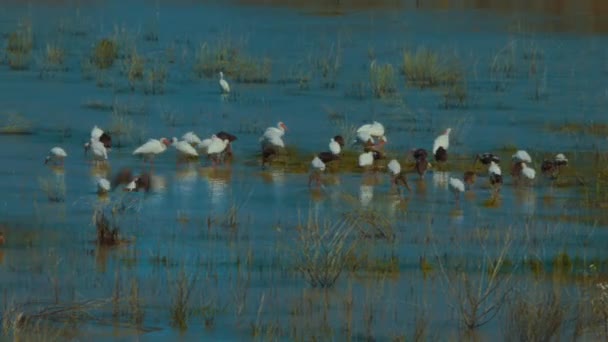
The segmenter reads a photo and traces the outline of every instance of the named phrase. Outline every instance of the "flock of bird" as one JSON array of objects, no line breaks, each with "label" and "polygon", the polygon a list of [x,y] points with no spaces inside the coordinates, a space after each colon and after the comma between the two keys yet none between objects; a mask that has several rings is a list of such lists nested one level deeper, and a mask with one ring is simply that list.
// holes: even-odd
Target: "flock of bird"
[{"label": "flock of bird", "polygon": [[[221,131],[205,139],[201,139],[193,132],[187,132],[178,140],[175,136],[170,140],[166,138],[150,139],[133,151],[133,155],[143,157],[143,163],[149,162],[151,167],[156,156],[166,151],[169,146],[173,146],[178,153],[178,160],[188,161],[197,159],[201,155],[206,155],[214,167],[232,156],[232,143],[238,139],[235,135]],[[384,125],[376,121],[358,127],[356,131],[356,138],[354,142],[362,147],[363,151],[358,157],[358,166],[369,172],[376,172],[375,161],[386,158],[384,147],[387,142]],[[317,187],[321,185],[322,175],[330,163],[340,160],[346,141],[342,136],[337,135],[329,139],[328,150],[316,154],[310,164],[309,187],[315,182]],[[283,138],[288,128],[283,122],[278,122],[276,126],[267,128],[259,139],[261,147],[261,164],[263,168],[272,163],[276,157],[286,153]],[[150,175],[147,171],[135,177],[129,169],[123,169],[109,181],[103,178],[99,179],[97,185],[99,194],[106,193],[120,185],[124,185],[124,191],[150,190]],[[108,133],[96,126],[91,131],[89,140],[84,144],[85,154],[91,152],[94,163],[107,163],[108,153],[111,149],[112,141]],[[536,176],[536,171],[529,166],[532,162],[530,155],[524,150],[520,150],[512,155],[512,163],[511,174],[516,181],[531,182]],[[503,182],[499,156],[491,153],[477,154],[473,164],[480,162],[486,166],[490,185],[497,194]],[[443,133],[435,138],[431,152],[435,163],[445,163],[448,159],[451,129],[447,128]],[[459,195],[474,183],[476,178],[476,171],[466,171],[462,178],[450,177],[448,181],[449,188],[458,204]],[[552,179],[556,178],[561,168],[569,163],[567,159],[561,152],[551,160],[544,160],[541,165],[541,170],[544,175]],[[410,190],[405,173],[397,159],[391,159],[386,165],[393,186],[402,186]],[[411,149],[410,154],[415,161],[414,171],[422,178],[431,166],[427,150],[423,148]],[[45,160],[45,164],[50,162],[61,165],[68,154],[60,147],[53,147]],[[223,94],[230,93],[230,87],[220,71],[219,87]]]}]

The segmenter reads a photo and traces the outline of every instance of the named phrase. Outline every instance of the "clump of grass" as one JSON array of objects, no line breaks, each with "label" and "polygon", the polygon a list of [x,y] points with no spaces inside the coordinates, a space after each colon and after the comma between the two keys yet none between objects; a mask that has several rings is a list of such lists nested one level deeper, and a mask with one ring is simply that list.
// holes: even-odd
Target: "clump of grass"
[{"label": "clump of grass", "polygon": [[68,69],[65,65],[65,51],[62,47],[57,44],[47,43],[42,59],[41,64],[40,76],[41,78],[47,75],[52,75],[53,72],[61,71],[65,71]]},{"label": "clump of grass", "polygon": [[9,135],[25,135],[33,133],[31,122],[22,114],[17,112],[9,112],[0,114],[0,134]]},{"label": "clump of grass", "polygon": [[189,301],[192,290],[196,282],[196,278],[194,275],[190,280],[184,271],[181,271],[178,276],[173,285],[172,294],[173,296],[170,310],[171,312],[171,325],[183,331],[188,328],[188,320],[191,314],[191,310],[189,306]]},{"label": "clump of grass", "polygon": [[361,238],[385,239],[391,241],[395,239],[395,233],[389,219],[374,210],[368,209],[357,209],[344,215],[346,221],[357,229]]},{"label": "clump of grass", "polygon": [[31,23],[28,19],[24,21],[20,22],[16,30],[12,32],[8,35],[6,50],[9,67],[14,70],[23,70],[28,68],[31,58],[31,54],[33,47],[33,33]]},{"label": "clump of grass", "polygon": [[216,77],[221,70],[226,76],[231,78],[238,82],[245,83],[265,83],[269,81],[271,73],[271,68],[272,64],[270,59],[266,58],[259,60],[241,52],[243,46],[234,42],[230,39],[221,39],[214,45],[202,44],[196,53],[195,59],[194,70],[195,74],[199,77]]},{"label": "clump of grass", "polygon": [[550,341],[555,339],[559,340],[559,330],[564,320],[565,311],[560,302],[559,298],[554,293],[550,293],[539,297],[535,296],[523,295],[515,300],[511,301],[507,308],[507,318],[505,321],[505,339],[508,341]]},{"label": "clump of grass", "polygon": [[106,217],[104,212],[100,209],[96,209],[93,214],[93,220],[95,224],[97,232],[97,244],[101,246],[115,246],[119,244],[124,241],[120,237],[119,228],[115,221],[111,222]]},{"label": "clump of grass", "polygon": [[156,62],[151,65],[151,66],[145,73],[145,78],[144,93],[153,95],[158,94],[163,94],[165,90],[165,85],[168,75],[166,69],[162,63]]},{"label": "clump of grass", "polygon": [[403,54],[403,72],[409,84],[422,88],[444,86],[450,86],[462,81],[464,77],[464,72],[458,64],[452,61],[450,62],[441,60],[437,53],[424,47],[420,47],[414,52],[406,50]]},{"label": "clump of grass", "polygon": [[118,49],[117,45],[112,39],[104,38],[99,41],[95,46],[93,53],[92,61],[98,69],[107,69],[111,67],[116,59],[118,54]]},{"label": "clump of grass", "polygon": [[338,75],[342,65],[342,52],[339,40],[337,44],[332,44],[327,51],[322,52],[322,54],[315,59],[315,63],[317,70],[321,77],[322,81],[322,86],[325,88],[334,88],[336,87]]},{"label": "clump of grass", "polygon": [[311,287],[329,288],[333,286],[342,272],[348,261],[348,256],[354,248],[356,244],[356,239],[351,238],[352,227],[346,219],[336,223],[332,223],[328,221],[319,223],[318,217],[311,212],[306,223],[297,227],[298,234],[297,249],[295,257],[297,268],[303,275]]},{"label": "clump of grass", "polygon": [[600,136],[608,136],[608,123],[594,122],[583,123],[577,122],[567,122],[558,125],[556,124],[548,125],[548,130],[560,133],[579,134],[593,135]]},{"label": "clump of grass", "polygon": [[133,49],[133,50],[123,62],[123,73],[127,76],[131,89],[134,90],[137,82],[141,82],[144,78],[145,64],[145,58],[138,54],[137,49]]},{"label": "clump of grass", "polygon": [[456,108],[466,108],[468,105],[468,97],[467,86],[466,82],[462,81],[451,85],[446,88],[443,92],[443,100],[442,105],[445,109]]},{"label": "clump of grass", "polygon": [[113,110],[110,118],[109,131],[112,132],[113,140],[113,146],[120,147],[143,141],[144,130],[135,125],[134,121],[129,115],[129,111],[120,106],[113,105]]},{"label": "clump of grass", "polygon": [[396,82],[396,74],[392,64],[376,65],[375,60],[370,67],[370,82],[373,95],[378,98],[384,98],[389,97],[395,95],[397,91]]}]

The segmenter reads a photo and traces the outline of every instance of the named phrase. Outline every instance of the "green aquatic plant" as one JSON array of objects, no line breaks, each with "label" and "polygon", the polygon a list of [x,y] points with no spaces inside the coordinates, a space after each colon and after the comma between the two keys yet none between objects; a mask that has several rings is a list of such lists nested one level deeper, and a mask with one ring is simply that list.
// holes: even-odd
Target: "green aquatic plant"
[{"label": "green aquatic plant", "polygon": [[209,78],[216,77],[221,70],[226,77],[233,79],[238,82],[245,83],[266,83],[270,80],[272,68],[272,61],[268,58],[258,59],[250,56],[242,52],[244,46],[243,42],[237,43],[230,39],[220,39],[213,45],[205,43],[200,46],[195,55],[194,72],[200,78],[205,77]]},{"label": "green aquatic plant", "polygon": [[409,84],[422,88],[445,86],[452,86],[463,81],[464,77],[464,72],[457,61],[442,60],[438,53],[425,47],[420,47],[414,52],[407,49],[403,54],[403,72]]},{"label": "green aquatic plant", "polygon": [[123,61],[123,73],[127,76],[131,89],[134,90],[137,83],[143,81],[145,73],[145,61],[144,57],[139,54],[135,48]]},{"label": "green aquatic plant", "polygon": [[18,25],[15,31],[8,34],[6,49],[7,55],[7,61],[10,68],[14,70],[23,70],[28,68],[31,60],[31,55],[34,44],[34,36],[30,20],[22,20]]},{"label": "green aquatic plant", "polygon": [[164,65],[156,60],[145,73],[144,93],[153,95],[158,94],[163,94],[165,90],[165,84],[168,77],[167,71]]},{"label": "green aquatic plant", "polygon": [[112,39],[104,38],[99,41],[95,46],[93,53],[92,60],[98,69],[107,69],[111,67],[116,59],[118,54],[118,48],[116,44]]},{"label": "green aquatic plant", "polygon": [[192,313],[190,306],[190,297],[197,280],[196,275],[188,277],[185,272],[182,270],[172,284],[172,295],[170,313],[171,311],[171,325],[183,331],[188,329],[188,320]]},{"label": "green aquatic plant", "polygon": [[396,79],[396,75],[395,71],[393,67],[390,63],[386,64],[377,65],[374,60],[370,68],[370,83],[372,91],[373,96],[377,98],[384,98],[392,96],[397,93]]}]

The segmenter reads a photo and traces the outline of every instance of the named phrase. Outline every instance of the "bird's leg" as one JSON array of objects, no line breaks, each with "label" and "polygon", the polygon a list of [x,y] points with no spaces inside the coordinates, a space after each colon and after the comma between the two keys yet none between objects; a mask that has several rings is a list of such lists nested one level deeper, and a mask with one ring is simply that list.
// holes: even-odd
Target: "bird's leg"
[{"label": "bird's leg", "polygon": [[313,179],[314,176],[312,172],[309,176],[308,185],[310,189]]},{"label": "bird's leg", "polygon": [[319,173],[316,174],[316,179],[317,187],[321,187],[321,174]]}]

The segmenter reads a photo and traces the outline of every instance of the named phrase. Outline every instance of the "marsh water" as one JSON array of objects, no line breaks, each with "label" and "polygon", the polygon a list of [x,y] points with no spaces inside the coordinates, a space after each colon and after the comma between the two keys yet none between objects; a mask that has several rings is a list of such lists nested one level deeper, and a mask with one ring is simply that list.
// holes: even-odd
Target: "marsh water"
[{"label": "marsh water", "polygon": [[[3,132],[0,136],[0,228],[6,241],[0,247],[0,271],[4,335],[51,339],[286,339],[506,339],[522,327],[513,323],[514,304],[519,300],[540,305],[553,294],[564,317],[551,336],[597,338],[597,310],[589,309],[598,283],[605,272],[607,233],[605,173],[608,46],[606,9],[585,1],[560,8],[468,4],[465,0],[447,8],[440,3],[390,2],[332,5],[292,2],[133,2],[103,1],[84,3],[35,1],[27,4],[7,1],[0,9],[3,61],[0,67],[0,98]],[[118,188],[103,198],[97,195],[96,181],[126,167],[138,174],[145,166],[131,151],[149,138],[180,137],[190,130],[205,138],[221,129],[237,135],[230,163],[214,166],[206,159],[180,164],[172,147],[155,159],[153,173],[156,186],[150,193],[127,193]],[[326,150],[329,138],[337,134],[353,137],[353,129],[374,119],[386,125],[387,155],[403,162],[412,191],[393,189],[388,173],[364,174],[350,158],[325,173],[321,188],[308,186],[308,166],[314,154]],[[315,220],[331,232],[322,240],[327,242],[344,221],[349,227],[350,259],[331,288],[313,288],[301,268],[305,233]],[[234,74],[226,73],[233,92],[222,96],[215,71],[211,76],[196,72],[202,50],[229,46],[255,63],[271,63],[264,82],[238,82]],[[402,72],[404,50],[416,52],[423,47],[436,53],[443,68],[458,68],[463,76],[457,86],[420,87],[410,84]],[[434,165],[422,179],[411,170],[410,148],[431,149],[435,136],[452,127],[448,164]],[[287,125],[288,162],[261,168],[259,135],[280,120]],[[461,323],[468,287],[490,291],[479,307],[497,313],[467,335]],[[116,135],[107,166],[95,166],[82,150],[94,124]],[[497,199],[492,197],[485,166],[473,165],[476,153],[493,152],[501,157],[505,182]],[[93,211],[102,210],[117,225],[126,242],[114,247],[97,246]],[[510,158],[517,148],[529,151],[538,177],[530,184],[518,184],[509,176]],[[33,44],[21,68],[13,68],[7,52],[11,33],[31,26]],[[119,56],[109,69],[99,70],[87,62],[102,37],[118,42]],[[376,64],[393,66],[395,90],[388,96],[375,96],[369,80]],[[564,152],[570,161],[557,180],[548,180],[539,173],[541,160]],[[477,182],[456,201],[446,181],[474,168],[478,173]],[[130,84],[125,54],[136,52],[145,59],[143,79]],[[43,165],[52,146],[61,146],[69,153],[62,167]],[[65,53],[58,68],[49,67],[49,46],[58,47]],[[162,70],[165,78],[151,86],[154,71]],[[346,152],[357,155],[361,148],[348,143]],[[181,302],[185,316],[176,320],[175,311]],[[368,234],[380,225],[387,236]],[[20,313],[31,319],[24,325],[16,318]]]}]

